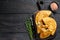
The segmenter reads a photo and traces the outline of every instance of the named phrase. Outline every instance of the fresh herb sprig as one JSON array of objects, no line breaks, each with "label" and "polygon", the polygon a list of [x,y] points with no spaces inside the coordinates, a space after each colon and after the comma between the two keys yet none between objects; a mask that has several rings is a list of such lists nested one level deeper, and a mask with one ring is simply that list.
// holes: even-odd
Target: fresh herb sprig
[{"label": "fresh herb sprig", "polygon": [[26,25],[26,27],[30,37],[30,40],[33,40],[33,36],[32,27],[32,23],[30,19],[28,18],[25,23]]}]

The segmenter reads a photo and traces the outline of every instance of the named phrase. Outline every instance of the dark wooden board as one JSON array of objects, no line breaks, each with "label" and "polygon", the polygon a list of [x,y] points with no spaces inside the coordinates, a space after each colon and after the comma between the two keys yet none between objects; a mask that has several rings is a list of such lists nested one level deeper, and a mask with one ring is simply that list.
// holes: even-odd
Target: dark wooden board
[{"label": "dark wooden board", "polygon": [[[30,40],[29,37],[28,33],[27,33],[26,28],[24,23],[26,18],[30,17],[35,12],[38,10],[36,3],[37,2],[37,0],[0,0],[0,40]],[[56,38],[54,40],[60,40],[60,5],[59,5],[59,8],[56,14],[54,15],[55,18],[56,19],[58,26],[57,26],[57,35],[56,35]],[[44,4],[43,5],[41,5],[41,7],[42,9],[47,9],[48,5],[50,4],[50,2],[52,2],[53,0],[49,0],[47,1],[47,0],[42,0],[42,1],[44,1]],[[57,1],[58,2],[58,4],[60,4],[60,0],[54,0],[54,1]],[[41,1],[41,0],[40,0]]]}]

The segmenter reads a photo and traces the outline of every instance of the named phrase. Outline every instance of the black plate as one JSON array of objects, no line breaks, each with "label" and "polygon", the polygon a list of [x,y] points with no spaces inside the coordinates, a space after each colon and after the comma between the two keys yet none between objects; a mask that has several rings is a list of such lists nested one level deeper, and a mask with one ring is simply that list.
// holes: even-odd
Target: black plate
[{"label": "black plate", "polygon": [[[55,34],[53,36],[51,35],[48,37],[44,39],[39,38],[39,34],[37,34],[36,27],[36,25],[34,21],[35,17],[35,14],[33,14],[32,17],[32,23],[33,21],[32,25],[33,23],[32,27],[33,33],[33,38],[36,40],[53,40],[56,36],[56,31]],[[50,17],[55,18],[53,14],[53,12],[50,16]]]}]

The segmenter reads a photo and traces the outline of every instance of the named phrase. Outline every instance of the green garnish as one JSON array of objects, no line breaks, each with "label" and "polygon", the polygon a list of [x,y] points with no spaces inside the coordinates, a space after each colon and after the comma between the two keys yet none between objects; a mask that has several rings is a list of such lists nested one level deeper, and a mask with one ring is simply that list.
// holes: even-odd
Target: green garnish
[{"label": "green garnish", "polygon": [[26,25],[26,27],[30,37],[30,40],[33,40],[33,36],[32,27],[32,23],[30,19],[27,19],[25,23]]}]

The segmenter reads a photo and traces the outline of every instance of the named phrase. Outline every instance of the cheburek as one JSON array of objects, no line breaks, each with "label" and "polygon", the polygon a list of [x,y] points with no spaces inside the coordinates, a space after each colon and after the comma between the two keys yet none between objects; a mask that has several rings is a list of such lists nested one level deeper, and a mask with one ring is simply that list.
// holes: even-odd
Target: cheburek
[{"label": "cheburek", "polygon": [[50,36],[51,31],[50,33],[50,31],[45,29],[46,28],[43,28],[43,32],[40,33],[40,38],[48,38],[46,37]]},{"label": "cheburek", "polygon": [[56,26],[57,26],[55,19],[54,19],[50,17],[48,16],[50,16],[52,12],[48,10],[42,10],[40,11],[39,11],[36,13],[35,20],[36,25],[37,29],[37,33],[40,34],[40,38],[46,38],[51,35],[55,35],[54,34],[56,30]]},{"label": "cheburek", "polygon": [[48,25],[48,29],[51,31],[51,35],[55,35],[54,34],[56,30],[56,26],[57,26],[56,22],[53,18],[49,17],[44,17],[46,18],[43,18],[44,23],[47,25]]},{"label": "cheburek", "polygon": [[45,17],[49,17],[47,16],[51,15],[51,11],[47,10],[42,10],[40,11],[39,11],[36,13],[35,22],[37,25],[38,21],[40,21]]}]

